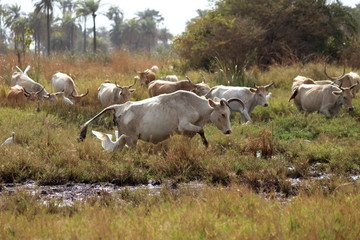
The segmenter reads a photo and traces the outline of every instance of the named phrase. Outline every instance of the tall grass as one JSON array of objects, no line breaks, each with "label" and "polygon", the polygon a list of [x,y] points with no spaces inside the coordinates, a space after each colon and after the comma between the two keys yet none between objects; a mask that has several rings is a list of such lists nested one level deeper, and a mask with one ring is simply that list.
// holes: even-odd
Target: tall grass
[{"label": "tall grass", "polygon": [[202,189],[197,191],[181,189],[176,192],[165,189],[161,191],[159,195],[149,195],[141,191],[133,192],[127,191],[111,196],[104,194],[96,198],[89,200],[87,204],[79,203],[71,207],[58,207],[52,202],[46,205],[38,202],[35,196],[21,194],[0,196],[1,223],[0,234],[1,239],[150,239],[307,239],[357,239],[359,235],[360,222],[359,213],[360,196],[358,187],[350,186],[338,190],[331,197],[319,192],[310,196],[305,193],[283,205],[275,199],[266,199],[239,185],[233,185],[227,188]]},{"label": "tall grass", "polygon": [[[181,74],[168,67],[168,61],[161,61],[140,55],[118,52],[108,56],[93,57],[81,56],[54,56],[50,58],[27,57],[27,63],[34,67],[29,72],[29,76],[42,83],[51,92],[50,77],[58,70],[72,75],[80,92],[90,91],[89,95],[73,106],[66,105],[60,101],[53,103],[41,102],[41,112],[35,112],[36,105],[30,104],[16,107],[6,103],[6,97],[12,73],[15,69],[15,57],[10,55],[0,57],[2,65],[0,69],[0,142],[8,138],[13,130],[16,134],[15,144],[0,148],[0,183],[22,182],[31,179],[43,184],[110,182],[120,185],[144,184],[153,179],[162,182],[169,181],[179,183],[196,180],[217,187],[198,192],[183,192],[179,195],[165,189],[159,196],[148,197],[145,193],[122,192],[119,197],[104,195],[87,203],[79,203],[73,207],[58,208],[54,202],[47,206],[37,202],[36,197],[24,194],[0,195],[0,239],[61,239],[68,238],[77,239],[114,238],[137,239],[196,239],[203,238],[224,239],[263,238],[328,239],[357,239],[359,234],[359,204],[358,183],[347,184],[350,176],[360,175],[360,161],[358,151],[360,112],[360,98],[352,100],[356,110],[352,113],[341,111],[338,117],[327,118],[318,113],[308,114],[298,113],[292,102],[288,102],[292,80],[297,74],[319,79],[323,78],[322,63],[296,64],[289,66],[272,66],[267,71],[234,67],[225,71],[219,83],[219,75],[208,72],[202,73],[195,71],[185,73],[195,82],[201,81],[203,73],[210,87],[226,81],[241,85],[248,79],[260,86],[273,82],[272,95],[268,108],[257,106],[251,115],[254,122],[248,125],[239,124],[239,114],[234,114],[231,120],[233,133],[226,137],[214,125],[208,124],[204,130],[210,144],[209,148],[204,148],[198,135],[191,139],[183,136],[175,136],[157,145],[139,141],[137,149],[111,153],[103,151],[99,141],[91,135],[82,143],[77,142],[80,126],[102,109],[97,99],[97,88],[105,80],[125,85],[132,83],[137,70],[143,70],[155,64],[161,66],[160,74]],[[113,134],[112,116],[108,114],[96,119],[90,128]],[[131,100],[140,100],[148,97],[146,89],[137,83]],[[276,199],[277,194],[289,197],[296,195],[296,199],[283,206]],[[320,181],[312,179],[318,173],[326,173],[332,177]],[[297,186],[290,183],[288,178],[301,178],[305,184]],[[334,73],[343,71],[340,66],[329,65],[327,71]],[[264,200],[261,194],[275,199]],[[33,227],[27,227],[30,220]]]}]

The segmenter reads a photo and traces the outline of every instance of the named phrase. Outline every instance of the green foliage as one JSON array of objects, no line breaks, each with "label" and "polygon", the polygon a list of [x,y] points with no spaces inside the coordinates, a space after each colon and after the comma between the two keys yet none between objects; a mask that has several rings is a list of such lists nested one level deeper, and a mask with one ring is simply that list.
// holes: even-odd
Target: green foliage
[{"label": "green foliage", "polygon": [[174,46],[179,55],[187,60],[191,66],[196,68],[201,67],[209,68],[214,57],[231,62],[232,65],[243,66],[247,63],[263,67],[274,63],[287,64],[293,63],[299,60],[305,61],[324,54],[338,60],[342,53],[351,43],[352,36],[357,32],[355,21],[345,7],[338,2],[328,3],[324,0],[315,1],[311,0],[300,0],[296,1],[290,0],[273,1],[263,0],[223,0],[217,2],[214,10],[206,12],[205,15],[192,19],[184,33],[175,39]]}]

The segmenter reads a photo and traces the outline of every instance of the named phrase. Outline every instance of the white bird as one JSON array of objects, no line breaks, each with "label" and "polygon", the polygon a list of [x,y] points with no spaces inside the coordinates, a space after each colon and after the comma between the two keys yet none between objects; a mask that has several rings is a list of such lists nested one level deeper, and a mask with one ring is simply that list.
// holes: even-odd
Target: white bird
[{"label": "white bird", "polygon": [[15,132],[12,132],[11,137],[7,138],[1,145],[1,146],[5,145],[9,145],[14,143],[15,141]]},{"label": "white bird", "polygon": [[126,143],[126,138],[129,137],[124,134],[122,134],[119,138],[118,133],[118,131],[115,131],[116,141],[112,141],[113,135],[111,134],[106,134],[98,131],[92,130],[92,132],[97,138],[101,140],[103,149],[106,151],[114,151],[118,149],[122,150]]},{"label": "white bird", "polygon": [[73,105],[73,102],[68,98],[63,95],[63,99],[66,104]]}]

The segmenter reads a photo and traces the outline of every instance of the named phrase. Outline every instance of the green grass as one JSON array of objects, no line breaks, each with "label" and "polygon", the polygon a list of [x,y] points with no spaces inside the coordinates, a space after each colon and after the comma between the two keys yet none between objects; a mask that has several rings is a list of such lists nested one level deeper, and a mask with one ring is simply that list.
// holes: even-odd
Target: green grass
[{"label": "green grass", "polygon": [[[134,69],[141,69],[138,64],[121,66],[112,58],[107,64],[88,63],[86,70],[82,72],[69,65],[61,71],[67,72],[71,69],[76,76],[76,83],[80,92],[91,91],[78,105],[68,106],[61,102],[41,104],[41,111],[37,113],[33,104],[14,108],[5,102],[8,86],[6,80],[0,83],[0,142],[9,137],[12,131],[16,131],[16,144],[0,148],[0,183],[22,182],[28,180],[34,180],[41,184],[49,184],[109,182],[121,185],[145,184],[151,179],[182,183],[197,180],[215,188],[196,192],[182,192],[177,194],[169,190],[162,191],[160,195],[151,197],[144,193],[122,193],[118,196],[102,196],[72,207],[59,208],[55,203],[45,206],[38,202],[35,196],[20,194],[0,196],[1,224],[0,239],[20,239],[24,238],[49,239],[93,239],[97,238],[154,239],[266,239],[270,238],[281,239],[356,239],[359,235],[359,192],[358,183],[347,185],[349,176],[360,175],[360,156],[358,152],[360,136],[360,98],[352,100],[356,110],[351,114],[342,110],[337,117],[328,118],[321,114],[309,114],[299,113],[292,102],[288,102],[292,80],[297,74],[322,79],[322,65],[317,63],[284,67],[274,66],[264,73],[256,69],[248,69],[244,76],[254,80],[257,85],[275,82],[271,89],[272,95],[268,108],[257,106],[251,115],[255,122],[247,125],[239,123],[239,113],[232,117],[232,135],[223,135],[214,125],[207,125],[204,130],[210,145],[206,150],[198,135],[191,139],[178,135],[156,145],[139,141],[137,149],[111,153],[102,150],[99,140],[90,134],[84,142],[77,142],[80,126],[102,109],[97,99],[97,88],[105,80],[116,81],[123,86],[133,82]],[[112,115],[106,114],[94,121],[90,128],[113,134]],[[47,89],[52,89],[49,80],[50,70],[40,69],[39,76]],[[137,84],[132,100],[148,98],[146,89]],[[319,181],[312,180],[314,167],[317,172],[331,173],[332,178]],[[207,83],[212,87],[218,79],[214,73],[204,73]],[[300,177],[305,184],[295,187],[287,181],[289,177]],[[185,73],[195,82],[200,82],[202,78],[199,71]],[[289,198],[291,203],[282,205],[275,197],[278,192]],[[3,76],[11,76],[11,67],[7,65],[3,68]],[[328,66],[328,72],[336,72],[342,69],[336,66]],[[174,73],[165,67],[162,72],[167,74]],[[32,228],[24,227],[28,221],[32,222]],[[274,199],[264,200],[263,193]],[[256,156],[261,150],[261,157]]]}]

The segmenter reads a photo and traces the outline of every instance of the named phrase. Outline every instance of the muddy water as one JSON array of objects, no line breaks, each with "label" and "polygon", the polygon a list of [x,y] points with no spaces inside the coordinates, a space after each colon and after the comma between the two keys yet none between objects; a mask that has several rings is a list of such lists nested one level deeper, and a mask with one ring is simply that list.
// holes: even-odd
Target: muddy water
[{"label": "muddy water", "polygon": [[54,199],[60,206],[72,206],[77,201],[86,201],[90,197],[99,196],[105,193],[114,194],[125,190],[129,191],[144,190],[150,195],[154,195],[159,194],[161,190],[165,188],[194,189],[202,189],[207,185],[196,182],[186,183],[187,184],[170,185],[164,184],[160,185],[152,182],[146,185],[132,186],[122,186],[122,187],[109,183],[96,183],[92,184],[78,183],[61,185],[51,186],[42,186],[33,181],[28,181],[21,184],[2,184],[0,194],[6,193],[10,194],[22,191],[31,194],[39,196],[40,200],[46,203]]}]

